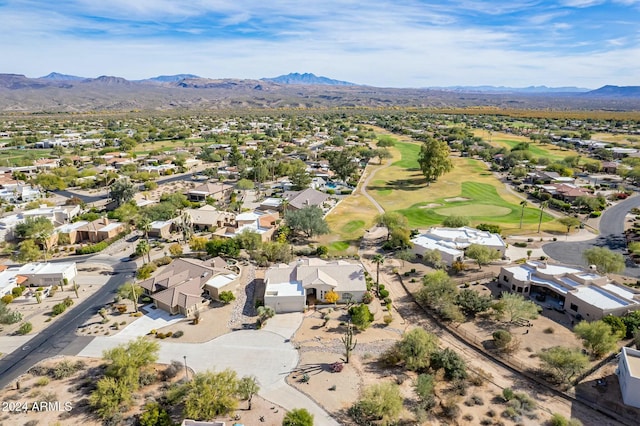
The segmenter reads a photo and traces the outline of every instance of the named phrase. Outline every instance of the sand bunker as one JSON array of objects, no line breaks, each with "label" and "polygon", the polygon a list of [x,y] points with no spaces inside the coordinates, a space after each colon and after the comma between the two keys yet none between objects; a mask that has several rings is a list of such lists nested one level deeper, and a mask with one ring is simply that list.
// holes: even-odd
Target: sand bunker
[{"label": "sand bunker", "polygon": [[463,197],[455,197],[453,198],[448,198],[444,200],[447,202],[456,202],[465,201],[469,201],[470,199]]}]

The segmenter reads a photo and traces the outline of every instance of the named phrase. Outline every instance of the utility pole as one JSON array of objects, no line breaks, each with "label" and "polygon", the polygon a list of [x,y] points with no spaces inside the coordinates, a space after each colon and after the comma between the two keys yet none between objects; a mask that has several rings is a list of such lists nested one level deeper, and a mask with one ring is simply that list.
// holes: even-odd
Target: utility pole
[{"label": "utility pole", "polygon": [[186,355],[182,357],[184,358],[185,371],[185,377],[187,382],[189,381],[188,370],[187,363],[186,359],[187,359]]}]

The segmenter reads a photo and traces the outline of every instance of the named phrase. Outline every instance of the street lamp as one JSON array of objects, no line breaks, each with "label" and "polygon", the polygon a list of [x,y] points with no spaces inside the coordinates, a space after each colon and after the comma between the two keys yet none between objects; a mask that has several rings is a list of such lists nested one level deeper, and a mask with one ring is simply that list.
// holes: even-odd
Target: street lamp
[{"label": "street lamp", "polygon": [[186,381],[189,381],[188,372],[187,363],[186,359],[187,359],[186,355],[182,357],[184,358],[185,373]]}]

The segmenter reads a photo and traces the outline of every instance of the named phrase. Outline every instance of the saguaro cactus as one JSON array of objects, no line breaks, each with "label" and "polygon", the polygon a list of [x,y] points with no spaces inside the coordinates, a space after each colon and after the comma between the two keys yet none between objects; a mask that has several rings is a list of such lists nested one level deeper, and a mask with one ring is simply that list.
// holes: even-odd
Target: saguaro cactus
[{"label": "saguaro cactus", "polygon": [[353,327],[349,321],[345,335],[341,339],[344,345],[345,351],[344,355],[346,355],[344,359],[345,363],[349,363],[351,353],[355,348],[358,342],[353,340]]}]

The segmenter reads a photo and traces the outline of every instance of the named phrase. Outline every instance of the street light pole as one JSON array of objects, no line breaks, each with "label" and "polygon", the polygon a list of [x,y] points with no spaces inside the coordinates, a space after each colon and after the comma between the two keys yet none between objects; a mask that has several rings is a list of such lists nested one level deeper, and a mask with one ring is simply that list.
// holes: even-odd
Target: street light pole
[{"label": "street light pole", "polygon": [[183,355],[185,368],[185,373],[186,381],[189,381],[188,372],[187,363],[186,358],[187,360],[186,354],[184,357]]}]

